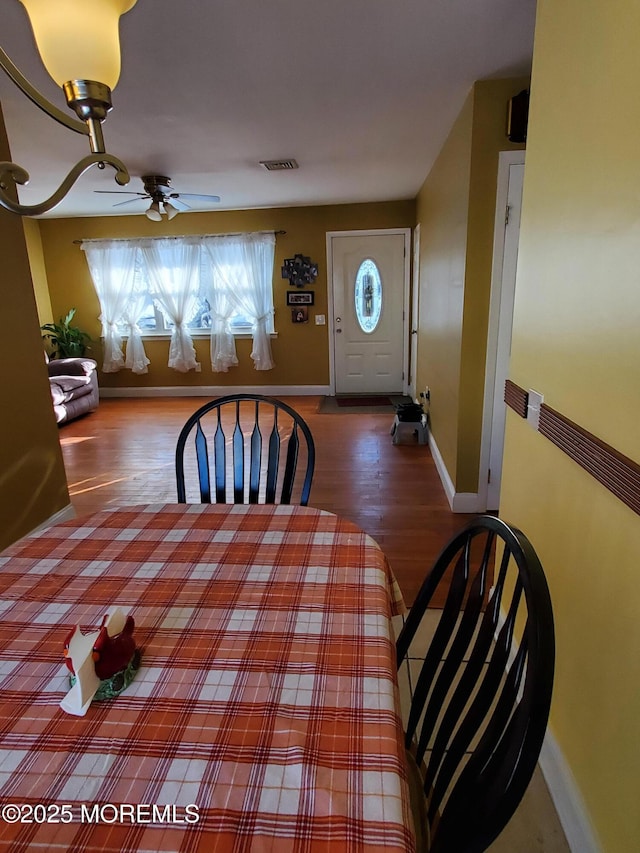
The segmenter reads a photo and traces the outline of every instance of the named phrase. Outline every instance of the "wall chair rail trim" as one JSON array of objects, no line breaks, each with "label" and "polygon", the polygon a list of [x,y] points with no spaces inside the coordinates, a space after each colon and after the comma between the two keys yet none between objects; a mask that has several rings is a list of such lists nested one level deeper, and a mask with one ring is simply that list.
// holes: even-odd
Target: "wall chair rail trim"
[{"label": "wall chair rail trim", "polygon": [[523,418],[526,418],[528,403],[528,392],[521,388],[510,380],[507,379],[505,383],[504,399],[505,403],[511,407],[515,412]]},{"label": "wall chair rail trim", "polygon": [[[640,465],[543,402],[540,408],[538,431],[565,453],[637,514],[640,514]],[[505,384],[505,402],[521,417],[526,418],[528,392],[508,380]]]}]

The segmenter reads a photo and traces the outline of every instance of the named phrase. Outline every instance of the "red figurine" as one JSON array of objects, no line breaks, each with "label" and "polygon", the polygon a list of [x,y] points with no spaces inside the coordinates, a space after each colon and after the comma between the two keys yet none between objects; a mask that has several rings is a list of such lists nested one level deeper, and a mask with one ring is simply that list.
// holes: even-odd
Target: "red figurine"
[{"label": "red figurine", "polygon": [[107,613],[103,619],[99,630],[84,636],[77,625],[67,636],[64,645],[65,663],[71,674],[71,689],[61,704],[67,712],[78,715],[84,715],[92,699],[114,698],[131,683],[140,665],[141,651],[137,649],[133,634],[135,623],[131,614],[126,618],[117,607],[113,612]]}]

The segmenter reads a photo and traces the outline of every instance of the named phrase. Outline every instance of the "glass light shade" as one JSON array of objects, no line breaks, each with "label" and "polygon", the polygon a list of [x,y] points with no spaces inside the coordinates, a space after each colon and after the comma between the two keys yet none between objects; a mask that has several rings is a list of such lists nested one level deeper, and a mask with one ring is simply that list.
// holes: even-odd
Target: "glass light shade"
[{"label": "glass light shade", "polygon": [[35,39],[42,61],[51,77],[61,86],[70,80],[90,80],[100,82],[112,89],[116,86],[120,73],[119,17],[133,7],[138,0],[21,0],[31,22]]},{"label": "glass light shade", "polygon": [[164,202],[164,209],[167,215],[168,220],[172,220],[179,213],[178,209],[168,202]]},{"label": "glass light shade", "polygon": [[153,221],[162,221],[162,216],[160,211],[158,202],[153,202],[150,206],[146,213],[147,218]]}]

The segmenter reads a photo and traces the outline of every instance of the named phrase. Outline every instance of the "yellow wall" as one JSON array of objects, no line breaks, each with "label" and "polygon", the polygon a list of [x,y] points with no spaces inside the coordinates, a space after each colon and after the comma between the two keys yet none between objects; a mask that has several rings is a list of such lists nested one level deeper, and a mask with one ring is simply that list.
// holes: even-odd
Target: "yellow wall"
[{"label": "yellow wall", "polygon": [[528,77],[503,80],[481,81],[474,85],[474,107],[468,230],[460,384],[460,402],[458,432],[458,465],[457,492],[475,492],[478,488],[483,407],[485,390],[484,384],[492,269],[499,151],[522,149],[524,145],[510,143],[505,133],[507,104],[511,97],[530,85]]},{"label": "yellow wall", "polygon": [[35,298],[40,325],[53,322],[53,317],[47,279],[41,236],[38,221],[33,219],[24,218],[22,219]]},{"label": "yellow wall", "polygon": [[[49,518],[69,503],[65,476],[47,375],[22,221],[20,217],[0,209],[0,255],[2,259],[3,306],[0,342],[0,392],[3,400],[0,424],[0,550]],[[11,160],[2,117],[0,112],[0,160]]]},{"label": "yellow wall", "polygon": [[473,117],[473,95],[470,94],[417,198],[416,218],[420,225],[420,281],[417,390],[429,385],[431,394],[431,428],[452,480],[456,481],[461,345],[468,218],[472,127]]},{"label": "yellow wall", "polygon": [[[256,371],[250,358],[252,343],[249,339],[237,340],[239,366],[226,373],[212,373],[208,339],[195,340],[195,347],[203,372],[178,373],[167,367],[169,341],[145,339],[145,349],[151,361],[148,374],[139,377],[126,370],[113,374],[100,374],[101,387],[154,387],[190,385],[325,385],[329,383],[328,325],[315,326],[314,314],[327,314],[326,231],[394,227],[413,227],[415,220],[414,200],[375,204],[307,207],[181,214],[170,222],[152,223],[144,216],[43,220],[40,224],[53,312],[56,317],[63,315],[72,307],[77,307],[76,323],[95,339],[92,352],[101,363],[99,305],[89,274],[84,254],[74,240],[83,239],[217,233],[266,230],[286,230],[286,235],[277,237],[274,271],[274,297],[277,338],[271,341],[276,368],[269,371]],[[317,282],[309,288],[315,292],[315,305],[309,310],[310,322],[304,325],[291,323],[291,309],[286,306],[287,281],[280,276],[282,261],[296,253],[307,255],[320,264]]]},{"label": "yellow wall", "polygon": [[421,189],[417,201],[417,220],[421,224],[420,312],[417,388],[430,387],[432,432],[457,492],[477,492],[484,393],[484,376],[490,293],[495,205],[499,151],[523,148],[510,142],[505,134],[508,99],[528,86],[528,77],[503,80],[481,81],[475,84],[434,166]]},{"label": "yellow wall", "polygon": [[[517,384],[543,392],[545,402],[636,461],[640,461],[640,165],[637,150],[640,114],[636,107],[640,60],[636,37],[640,29],[640,5],[624,0],[539,0],[536,33],[510,375]],[[550,726],[572,771],[605,852],[631,853],[640,849],[640,588],[638,581],[640,519],[561,452],[512,413],[508,414],[500,515],[526,531],[540,555],[550,583],[557,629],[557,670]]]}]

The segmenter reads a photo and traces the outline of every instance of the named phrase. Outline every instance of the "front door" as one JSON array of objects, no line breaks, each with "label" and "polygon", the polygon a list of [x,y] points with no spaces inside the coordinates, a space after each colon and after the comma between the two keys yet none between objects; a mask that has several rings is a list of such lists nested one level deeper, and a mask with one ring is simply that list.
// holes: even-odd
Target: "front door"
[{"label": "front door", "polygon": [[333,315],[332,321],[334,384],[336,394],[400,394],[406,391],[407,332],[405,325],[405,304],[408,288],[408,228],[391,232],[366,232],[343,235],[329,235],[329,254],[332,270]]}]

